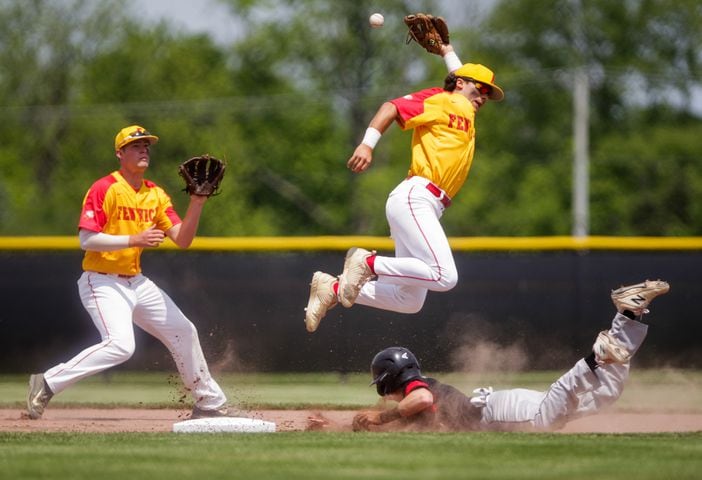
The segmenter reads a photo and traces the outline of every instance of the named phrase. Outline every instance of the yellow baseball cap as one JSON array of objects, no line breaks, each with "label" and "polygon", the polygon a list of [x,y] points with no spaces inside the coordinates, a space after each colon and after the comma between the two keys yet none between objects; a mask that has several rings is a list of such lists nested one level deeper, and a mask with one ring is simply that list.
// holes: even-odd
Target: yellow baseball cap
[{"label": "yellow baseball cap", "polygon": [[119,131],[115,138],[115,151],[119,150],[126,145],[134,141],[144,139],[149,140],[150,144],[152,145],[158,142],[159,137],[153,135],[141,126],[133,125],[124,128]]},{"label": "yellow baseball cap", "polygon": [[481,64],[474,64],[468,63],[454,71],[455,76],[469,78],[476,81],[491,86],[492,90],[488,97],[493,100],[498,101],[502,100],[504,97],[504,91],[494,83],[495,76],[493,71]]}]

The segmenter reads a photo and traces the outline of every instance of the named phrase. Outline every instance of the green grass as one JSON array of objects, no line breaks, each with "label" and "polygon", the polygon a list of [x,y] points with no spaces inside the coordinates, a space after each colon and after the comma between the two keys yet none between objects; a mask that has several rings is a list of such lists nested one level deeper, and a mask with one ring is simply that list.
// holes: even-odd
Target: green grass
[{"label": "green grass", "polygon": [[[313,408],[317,407],[355,409],[375,404],[377,400],[375,389],[368,386],[369,376],[365,373],[342,375],[331,373],[250,374],[226,373],[215,376],[232,402],[251,408]],[[131,372],[117,371],[107,376],[99,375],[85,379],[53,398],[50,407],[91,406],[120,406],[149,408],[170,407],[181,408],[191,405],[191,399],[183,394],[179,376],[166,372]],[[702,372],[689,370],[634,370],[622,396],[613,409],[617,411],[640,412],[648,411],[686,413],[702,413]],[[476,387],[492,385],[495,389],[518,387],[545,389],[562,373],[553,371],[473,374],[463,373],[435,374],[441,380],[454,385],[468,394]],[[26,395],[28,375],[0,375],[0,407],[23,407]]]},{"label": "green grass", "polygon": [[539,479],[606,479],[625,478],[648,479],[697,479],[702,471],[702,434],[589,435],[477,433],[473,434],[430,434],[314,433],[235,434],[0,434],[0,477],[9,479],[50,478],[54,480],[105,479],[233,479],[283,478],[288,479],[405,479],[414,478]]},{"label": "green grass", "polygon": [[[271,434],[65,433],[0,433],[0,479],[50,478],[54,480],[147,478],[151,480],[242,478],[326,479],[395,479],[474,478],[483,480],[516,479],[687,479],[702,478],[702,432],[679,434],[644,434],[392,433],[280,432]],[[216,375],[232,401],[259,408],[363,408],[378,401],[374,388],[368,386],[368,374],[227,374]],[[82,406],[159,408],[188,406],[192,400],[183,396],[179,378],[172,373],[115,371],[112,375],[88,378],[52,399],[50,408]],[[678,370],[634,370],[615,411],[702,413],[702,372]],[[459,373],[435,375],[469,393],[476,386],[546,388],[561,372],[469,374]],[[1,375],[0,380],[0,407],[23,408],[28,375]]]},{"label": "green grass", "polygon": [[[307,408],[318,406],[333,408],[358,408],[370,405],[378,401],[374,388],[368,388],[368,376],[361,374],[341,375],[330,373],[303,374],[227,374],[217,375],[217,380],[231,401],[252,408]],[[50,407],[92,406],[109,407],[123,406],[144,408],[181,407],[191,404],[191,398],[184,394],[179,377],[171,373],[117,372],[108,376],[99,375],[85,379],[53,398]],[[27,391],[28,375],[1,375],[0,380],[0,407],[23,407]]]}]

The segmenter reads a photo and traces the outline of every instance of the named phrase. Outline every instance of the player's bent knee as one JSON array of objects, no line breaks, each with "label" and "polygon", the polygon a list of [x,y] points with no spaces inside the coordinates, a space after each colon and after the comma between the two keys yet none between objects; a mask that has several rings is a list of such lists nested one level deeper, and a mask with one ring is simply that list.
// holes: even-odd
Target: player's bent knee
[{"label": "player's bent knee", "polygon": [[183,327],[182,331],[182,335],[185,336],[189,336],[194,339],[198,339],[198,334],[196,326],[190,321],[186,323],[188,324]]},{"label": "player's bent knee", "polygon": [[403,304],[400,308],[397,309],[398,313],[410,314],[414,314],[420,312],[423,306],[424,301],[420,303],[418,302],[414,302],[410,303]]},{"label": "player's bent knee", "polygon": [[427,290],[422,288],[421,289],[413,287],[401,287],[398,289],[399,297],[398,308],[392,309],[400,313],[417,313],[421,311],[427,296]]},{"label": "player's bent knee", "polygon": [[177,329],[173,331],[170,339],[165,341],[166,345],[174,339],[179,343],[187,340],[193,343],[199,343],[199,335],[196,327],[190,320],[185,320]]},{"label": "player's bent knee", "polygon": [[399,313],[412,314],[420,312],[424,304],[426,297],[426,290],[421,294],[413,295],[409,295],[403,296],[402,301],[398,309],[397,310]]},{"label": "player's bent knee", "polygon": [[613,404],[619,399],[623,391],[623,387],[618,385],[613,385],[610,391],[606,392],[599,392],[597,400],[600,408],[604,408]]},{"label": "player's bent knee", "polygon": [[436,283],[434,290],[440,292],[444,292],[448,291],[452,289],[456,286],[458,281],[458,277],[457,273],[454,269],[453,271],[444,271],[439,279]]},{"label": "player's bent knee", "polygon": [[126,342],[114,341],[108,346],[108,350],[111,358],[114,363],[117,364],[125,362],[130,359],[133,355],[135,351],[135,342]]}]

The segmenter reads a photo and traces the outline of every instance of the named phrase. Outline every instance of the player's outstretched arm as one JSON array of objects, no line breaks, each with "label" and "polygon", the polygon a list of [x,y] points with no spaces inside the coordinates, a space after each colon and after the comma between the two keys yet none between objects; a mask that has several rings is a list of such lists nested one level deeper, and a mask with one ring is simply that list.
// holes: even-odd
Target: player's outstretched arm
[{"label": "player's outstretched arm", "polygon": [[431,54],[440,56],[443,58],[449,73],[454,71],[461,67],[462,63],[454,51],[453,47],[450,43],[450,36],[448,24],[443,17],[422,13],[416,13],[404,17],[404,21],[408,28],[408,32],[407,43],[414,41]]},{"label": "player's outstretched arm", "polygon": [[369,430],[374,426],[386,424],[402,418],[409,419],[426,410],[433,407],[434,403],[434,397],[430,390],[423,388],[417,388],[403,398],[399,392],[388,395],[385,398],[398,401],[397,405],[390,409],[380,411],[376,410],[371,410],[359,412],[354,418],[352,426],[354,431]]},{"label": "player's outstretched arm", "polygon": [[189,205],[185,216],[183,222],[169,229],[166,233],[177,246],[181,248],[188,248],[192,243],[197,231],[201,215],[204,205],[209,198],[205,196],[191,195]]},{"label": "player's outstretched arm", "polygon": [[355,173],[360,173],[368,169],[371,166],[373,150],[383,134],[397,118],[398,114],[397,106],[390,102],[384,102],[376,113],[369,124],[362,141],[357,147],[350,158],[347,162],[347,167]]},{"label": "player's outstretched arm", "polygon": [[461,61],[455,52],[453,46],[449,44],[444,44],[441,48],[441,55],[448,71],[450,73],[458,69],[463,65]]}]

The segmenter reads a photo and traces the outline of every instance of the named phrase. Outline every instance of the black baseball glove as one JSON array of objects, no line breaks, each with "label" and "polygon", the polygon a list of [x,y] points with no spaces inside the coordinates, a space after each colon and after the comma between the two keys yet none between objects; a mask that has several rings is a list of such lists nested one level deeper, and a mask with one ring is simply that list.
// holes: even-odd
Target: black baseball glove
[{"label": "black baseball glove", "polygon": [[418,13],[416,14],[408,15],[404,17],[404,22],[407,26],[409,30],[406,42],[415,41],[430,53],[436,54],[440,54],[442,45],[449,44],[449,32],[448,27],[445,21],[442,17],[435,17],[429,14]]},{"label": "black baseball glove", "polygon": [[207,154],[193,157],[182,163],[179,167],[179,174],[185,181],[185,186],[184,191],[191,195],[206,196],[208,197],[217,194],[219,186],[225,172],[226,166],[224,162]]}]

